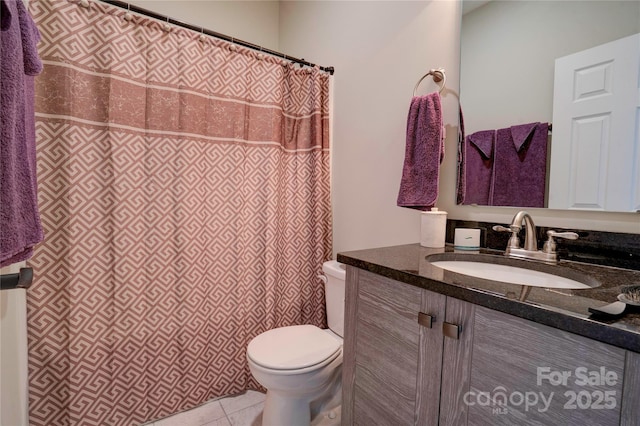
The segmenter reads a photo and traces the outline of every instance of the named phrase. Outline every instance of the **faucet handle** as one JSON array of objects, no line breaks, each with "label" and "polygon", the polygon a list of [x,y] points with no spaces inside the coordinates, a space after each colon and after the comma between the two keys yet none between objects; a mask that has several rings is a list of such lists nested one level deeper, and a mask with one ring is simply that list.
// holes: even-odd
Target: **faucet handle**
[{"label": "faucet handle", "polygon": [[548,253],[554,253],[556,250],[556,243],[553,238],[562,238],[566,239],[575,240],[579,238],[578,234],[574,232],[559,232],[552,230],[547,231],[548,240],[544,243],[543,248],[543,252]]},{"label": "faucet handle", "polygon": [[510,238],[508,243],[508,247],[513,248],[520,248],[520,242],[518,234],[521,228],[517,226],[511,225],[507,227],[500,225],[495,225],[491,228],[495,231],[500,232],[511,232],[512,234]]},{"label": "faucet handle", "polygon": [[503,225],[495,225],[491,228],[495,231],[500,232],[513,232],[510,228],[502,226]]},{"label": "faucet handle", "polygon": [[553,230],[549,230],[546,235],[550,238],[556,237],[557,238],[562,238],[566,239],[575,240],[579,238],[578,234],[574,232],[558,232]]}]

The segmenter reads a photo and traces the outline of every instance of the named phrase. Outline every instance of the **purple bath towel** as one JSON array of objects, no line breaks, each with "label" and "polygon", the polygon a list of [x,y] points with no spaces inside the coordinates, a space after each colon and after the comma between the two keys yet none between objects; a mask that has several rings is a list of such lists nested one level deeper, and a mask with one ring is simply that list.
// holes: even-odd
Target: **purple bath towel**
[{"label": "purple bath towel", "polygon": [[42,66],[36,47],[39,39],[39,33],[32,19],[21,0],[0,0],[1,11],[0,28],[1,32],[0,61],[1,72],[0,89],[0,267],[28,259],[32,253],[33,247],[43,239],[43,235],[37,201],[34,100],[34,76],[41,72]]},{"label": "purple bath towel", "polygon": [[437,91],[420,97],[412,97],[407,123],[405,155],[402,177],[397,202],[398,206],[411,208],[426,211],[435,205],[438,195],[439,170],[444,154],[444,136],[440,96]]},{"label": "purple bath towel", "polygon": [[494,150],[495,130],[483,130],[468,135],[463,147],[465,184],[463,201],[464,199],[464,204],[490,205],[491,197],[491,191],[494,169]]},{"label": "purple bath towel", "polygon": [[534,122],[497,130],[495,157],[495,168],[493,188],[493,206],[544,207],[546,184],[548,123]]}]

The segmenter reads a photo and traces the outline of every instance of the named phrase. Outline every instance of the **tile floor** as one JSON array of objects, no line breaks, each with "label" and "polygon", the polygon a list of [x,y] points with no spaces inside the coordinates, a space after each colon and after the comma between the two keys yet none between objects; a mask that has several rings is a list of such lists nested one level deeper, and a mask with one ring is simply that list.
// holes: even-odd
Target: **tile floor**
[{"label": "tile floor", "polygon": [[255,391],[248,390],[246,393],[236,396],[227,397],[211,401],[190,410],[175,414],[175,415],[146,424],[145,426],[260,426],[261,422],[261,415],[265,398],[265,394]]}]

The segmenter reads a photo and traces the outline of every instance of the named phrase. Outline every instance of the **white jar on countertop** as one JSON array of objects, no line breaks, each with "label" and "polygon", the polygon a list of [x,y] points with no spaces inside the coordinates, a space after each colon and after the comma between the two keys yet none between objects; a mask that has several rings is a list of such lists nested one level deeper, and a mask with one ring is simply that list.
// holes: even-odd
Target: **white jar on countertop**
[{"label": "white jar on countertop", "polygon": [[420,245],[425,247],[434,248],[443,248],[445,244],[446,228],[447,212],[438,210],[438,208],[434,207],[429,211],[422,212],[421,217],[421,234]]}]

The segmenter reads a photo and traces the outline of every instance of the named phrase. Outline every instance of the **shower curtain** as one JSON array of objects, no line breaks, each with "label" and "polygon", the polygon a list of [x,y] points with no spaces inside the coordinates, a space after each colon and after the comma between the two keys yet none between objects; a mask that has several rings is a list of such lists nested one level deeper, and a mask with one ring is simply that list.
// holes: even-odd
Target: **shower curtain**
[{"label": "shower curtain", "polygon": [[28,294],[30,425],[127,425],[144,423],[196,405],[212,398],[258,387],[248,369],[245,350],[250,339],[269,328],[304,323],[325,327],[324,290],[318,277],[323,261],[331,258],[331,227],[328,122],[328,75],[317,69],[303,69],[276,58],[148,18],[125,15],[127,11],[92,0],[87,8],[75,1],[30,0],[30,9],[43,38],[38,48],[45,67],[37,81],[36,104],[39,198],[46,238],[30,262],[37,276]]}]

